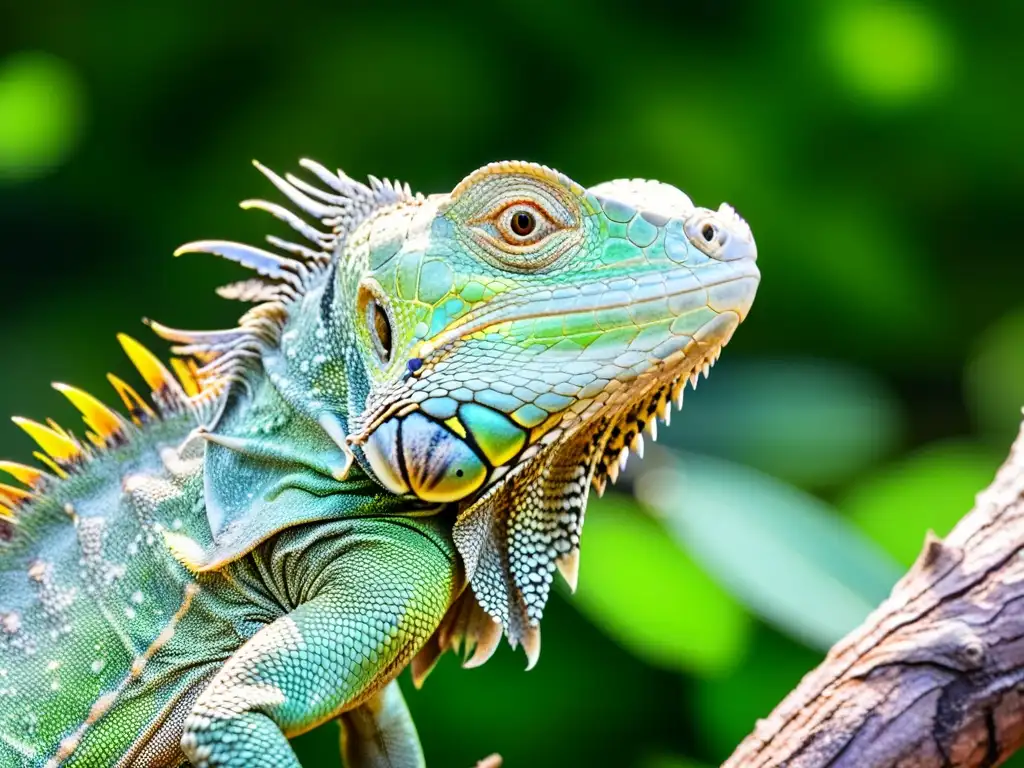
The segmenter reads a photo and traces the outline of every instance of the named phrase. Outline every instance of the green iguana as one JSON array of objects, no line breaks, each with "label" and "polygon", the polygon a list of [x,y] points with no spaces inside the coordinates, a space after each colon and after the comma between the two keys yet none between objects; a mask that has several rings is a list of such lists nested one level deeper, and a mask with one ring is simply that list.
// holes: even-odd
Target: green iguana
[{"label": "green iguana", "polygon": [[467,667],[486,662],[503,634],[535,664],[540,650],[539,624],[556,569],[575,588],[581,530],[589,486],[601,492],[656,425],[709,368],[750,308],[760,278],[751,230],[730,206],[697,209],[679,189],[655,181],[619,180],[586,189],[550,168],[523,162],[493,163],[471,174],[449,194],[422,196],[387,180],[362,184],[310,161],[301,162],[318,184],[258,167],[302,215],[271,201],[241,204],[271,213],[310,243],[304,246],[268,236],[276,252],[219,240],[192,242],[177,253],[213,253],[255,270],[259,277],[221,288],[221,296],[256,303],[230,331],[188,332],[150,323],[178,355],[169,368],[129,336],[119,339],[152,394],[150,402],[119,378],[109,378],[128,409],[124,417],[76,387],[54,385],[85,415],[83,438],[50,421],[14,420],[38,443],[40,467],[0,463],[21,485],[0,485],[0,766],[298,766],[287,739],[332,719],[340,721],[342,754],[349,768],[421,766],[425,758],[395,679],[410,664],[417,686],[445,650],[465,648]]}]

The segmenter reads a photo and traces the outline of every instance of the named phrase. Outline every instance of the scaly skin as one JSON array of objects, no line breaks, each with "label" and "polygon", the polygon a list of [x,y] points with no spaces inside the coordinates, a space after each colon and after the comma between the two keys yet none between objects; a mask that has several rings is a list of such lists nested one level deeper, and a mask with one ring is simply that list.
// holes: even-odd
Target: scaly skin
[{"label": "scaly skin", "polygon": [[78,390],[57,386],[86,417],[87,441],[53,425],[20,422],[43,450],[48,471],[0,462],[28,488],[0,485],[0,765],[105,765],[298,766],[286,738],[336,718],[342,727],[342,753],[349,768],[422,766],[423,754],[394,677],[410,663],[418,686],[440,654],[465,642],[470,667],[484,662],[504,634],[536,664],[541,616],[556,568],[575,586],[583,514],[590,485],[601,491],[683,390],[708,368],[749,310],[759,278],[750,230],[731,208],[698,209],[677,189],[655,182],[615,181],[587,190],[553,170],[526,163],[496,163],[470,174],[450,195],[415,196],[402,186],[372,179],[369,187],[304,160],[325,189],[260,168],[300,211],[325,225],[323,232],[281,206],[256,200],[242,204],[271,212],[312,243],[312,248],[270,239],[284,255],[224,241],[199,241],[179,250],[216,253],[256,270],[262,278],[226,287],[223,295],[258,303],[233,330],[202,333],[153,326],[176,346],[175,376],[131,338],[121,341],[153,393],[154,409],[118,380],[130,421]]}]

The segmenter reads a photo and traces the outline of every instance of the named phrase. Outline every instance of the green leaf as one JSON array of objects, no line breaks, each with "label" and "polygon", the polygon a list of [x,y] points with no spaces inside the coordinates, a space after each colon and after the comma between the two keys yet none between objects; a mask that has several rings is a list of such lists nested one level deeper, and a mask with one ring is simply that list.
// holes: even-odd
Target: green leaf
[{"label": "green leaf", "polygon": [[747,361],[733,362],[728,356],[716,369],[712,384],[687,394],[687,408],[680,416],[681,424],[665,431],[660,444],[719,456],[745,464],[802,487],[820,487],[834,485],[854,477],[894,450],[901,440],[904,430],[903,416],[896,398],[878,379],[862,369],[837,362],[818,360]]},{"label": "green leaf", "polygon": [[687,551],[741,601],[774,626],[814,648],[827,649],[862,620],[885,597],[903,570],[883,551],[822,501],[757,471],[733,463],[694,454],[674,455],[666,451],[659,467],[641,473],[636,482],[637,497],[657,515]]},{"label": "green leaf", "polygon": [[931,445],[867,478],[853,488],[838,504],[861,529],[903,564],[908,566],[913,563],[921,549],[926,531],[930,529],[943,537],[973,505],[976,494],[991,482],[1003,458],[994,451],[968,442],[946,442]]},{"label": "green leaf", "polygon": [[745,610],[674,543],[671,537],[629,497],[611,492],[605,498],[591,500],[582,539],[580,585],[573,602],[593,623],[634,654],[652,664],[671,669],[718,675],[738,662],[746,649],[751,622]]},{"label": "green leaf", "polygon": [[1004,445],[1009,445],[1019,429],[1024,395],[1024,308],[1008,314],[982,333],[966,372],[965,389],[969,406],[978,426]]},{"label": "green leaf", "polygon": [[39,175],[62,162],[75,144],[80,132],[84,99],[77,76],[63,60],[42,52],[24,52],[11,57],[0,63],[0,144],[0,181],[25,179]]}]

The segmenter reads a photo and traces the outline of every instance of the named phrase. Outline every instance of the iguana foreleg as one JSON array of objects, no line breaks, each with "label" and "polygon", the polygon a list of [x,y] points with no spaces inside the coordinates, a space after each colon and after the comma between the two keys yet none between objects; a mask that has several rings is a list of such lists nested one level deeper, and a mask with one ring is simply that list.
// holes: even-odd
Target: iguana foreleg
[{"label": "iguana foreleg", "polygon": [[393,681],[381,691],[358,707],[342,714],[339,718],[341,729],[341,751],[346,768],[424,768],[425,762],[416,729],[397,682]]},{"label": "iguana foreleg", "polygon": [[[233,655],[198,699],[184,725],[183,751],[198,768],[299,768],[286,736],[301,733],[328,719],[356,710],[342,722],[351,729],[347,752],[355,761],[351,766],[417,766],[423,764],[413,726],[399,722],[408,717],[396,687],[387,686],[433,632],[457,592],[459,572],[453,553],[439,539],[424,534],[410,521],[368,521],[347,536],[323,539],[298,557],[313,559],[304,566],[288,563],[292,574],[310,567],[320,570],[311,583],[308,600],[257,633]],[[363,743],[364,734],[373,738],[372,713],[378,710],[377,731],[385,734],[395,755],[413,755],[415,762],[382,762],[380,747]]]}]

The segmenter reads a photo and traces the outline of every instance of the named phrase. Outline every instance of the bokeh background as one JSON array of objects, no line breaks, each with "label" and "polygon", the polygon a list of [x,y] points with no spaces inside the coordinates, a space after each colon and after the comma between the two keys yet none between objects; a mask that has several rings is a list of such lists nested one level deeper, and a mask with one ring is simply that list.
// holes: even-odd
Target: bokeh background
[{"label": "bokeh background", "polygon": [[[239,272],[208,257],[170,258],[185,240],[217,236],[256,242],[275,225],[268,217],[240,212],[234,201],[275,193],[248,165],[252,157],[285,171],[304,155],[361,175],[397,176],[425,192],[448,190],[472,169],[495,159],[526,158],[558,167],[586,185],[626,175],[658,178],[684,188],[700,205],[732,202],[753,226],[764,278],[753,312],[711,377],[613,491],[592,503],[584,532],[580,591],[554,597],[544,624],[542,662],[527,675],[523,656],[504,647],[482,670],[466,671],[446,657],[420,692],[406,691],[432,766],[463,766],[498,750],[511,766],[624,765],[665,768],[715,766],[841,635],[861,621],[916,556],[927,529],[945,534],[992,476],[1015,433],[1024,397],[1024,268],[1019,245],[1024,169],[1021,141],[1022,3],[800,1],[463,3],[445,7],[321,3],[37,0],[0,9],[0,412],[74,419],[47,383],[62,379],[104,393],[104,371],[133,375],[112,337],[119,329],[150,337],[138,321],[145,315],[179,327],[224,327],[242,311],[211,292]],[[337,765],[335,729],[327,727],[296,740],[305,766]],[[0,456],[27,457],[29,440],[10,424],[0,425]]]}]

